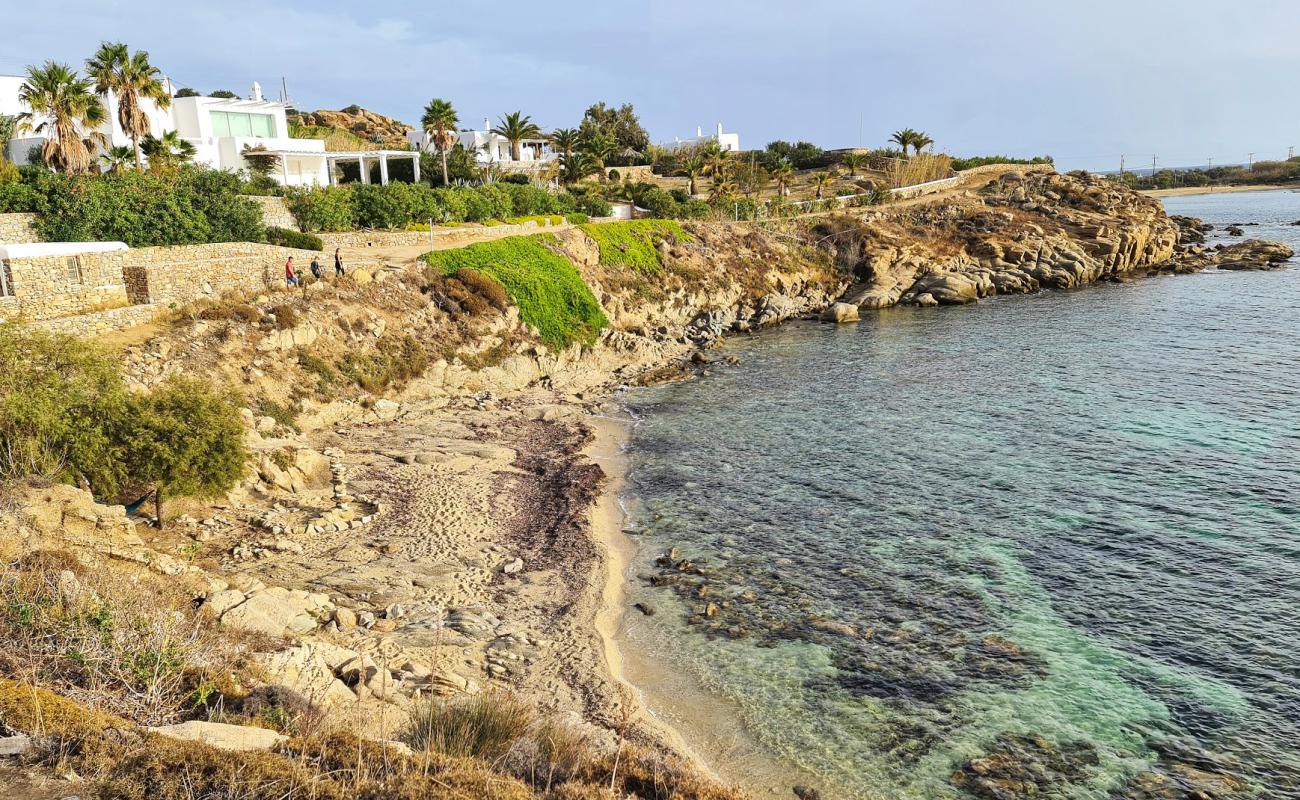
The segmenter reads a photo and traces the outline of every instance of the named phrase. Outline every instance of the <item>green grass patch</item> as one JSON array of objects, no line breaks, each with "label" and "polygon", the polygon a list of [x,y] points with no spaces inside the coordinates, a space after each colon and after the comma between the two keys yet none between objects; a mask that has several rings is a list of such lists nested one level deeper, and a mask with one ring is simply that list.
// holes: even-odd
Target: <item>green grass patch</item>
[{"label": "green grass patch", "polygon": [[552,215],[534,215],[510,217],[504,221],[509,224],[523,224],[529,222],[536,222],[539,226],[558,225],[564,223],[564,215],[554,214]]},{"label": "green grass patch", "polygon": [[609,267],[627,267],[643,273],[656,274],[662,270],[662,263],[656,245],[665,239],[680,242],[693,241],[693,237],[684,231],[676,221],[656,219],[605,223],[592,223],[580,225],[581,230],[598,243],[601,265]]},{"label": "green grass patch", "polygon": [[439,276],[451,276],[465,269],[476,270],[492,277],[502,284],[511,300],[519,308],[521,319],[537,329],[542,340],[556,347],[564,347],[574,342],[591,343],[608,323],[594,295],[571,262],[557,252],[558,242],[552,234],[537,234],[529,236],[512,237],[476,244],[464,248],[427,253],[423,258]]}]

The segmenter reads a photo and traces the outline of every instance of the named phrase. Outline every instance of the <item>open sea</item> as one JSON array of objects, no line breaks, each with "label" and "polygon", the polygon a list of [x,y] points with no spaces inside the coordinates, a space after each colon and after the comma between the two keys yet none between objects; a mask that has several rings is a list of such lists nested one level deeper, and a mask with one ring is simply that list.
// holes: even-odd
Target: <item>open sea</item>
[{"label": "open sea", "polygon": [[[993,299],[966,307],[885,310],[848,326],[797,322],[725,345],[741,364],[717,367],[700,380],[635,390],[624,399],[635,418],[626,503],[637,544],[629,600],[654,610],[652,617],[629,610],[622,645],[653,710],[678,727],[724,778],[782,798],[801,783],[829,798],[1051,797],[1056,798],[1300,798],[1300,267],[1271,272],[1205,273]],[[1166,208],[1215,224],[1248,223],[1245,236],[1299,243],[1300,192],[1274,191],[1168,198]]]}]

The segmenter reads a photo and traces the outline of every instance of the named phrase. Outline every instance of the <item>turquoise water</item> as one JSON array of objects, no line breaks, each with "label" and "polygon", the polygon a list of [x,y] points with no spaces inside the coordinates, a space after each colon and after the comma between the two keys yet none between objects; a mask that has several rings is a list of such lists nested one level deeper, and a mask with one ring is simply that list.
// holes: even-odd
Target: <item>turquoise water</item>
[{"label": "turquoise water", "polygon": [[[631,600],[656,606],[655,616],[629,618],[631,645],[691,677],[739,716],[766,753],[817,778],[824,797],[934,798],[983,796],[1116,797],[1300,797],[1300,365],[1300,269],[1265,273],[1206,273],[987,301],[971,307],[887,310],[848,327],[799,322],[726,346],[742,362],[695,381],[634,391],[627,400],[638,421],[631,446],[630,508],[641,549]],[[1271,192],[1170,199],[1167,209],[1215,223],[1254,222],[1246,236],[1286,240],[1299,250],[1300,194]]]}]

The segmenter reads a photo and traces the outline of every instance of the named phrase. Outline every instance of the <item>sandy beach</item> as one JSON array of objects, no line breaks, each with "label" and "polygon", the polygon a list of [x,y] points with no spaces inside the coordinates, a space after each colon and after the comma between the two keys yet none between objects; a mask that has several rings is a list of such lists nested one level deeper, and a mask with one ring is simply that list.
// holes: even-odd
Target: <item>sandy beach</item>
[{"label": "sandy beach", "polygon": [[1282,190],[1296,190],[1300,188],[1294,185],[1249,185],[1245,186],[1208,186],[1145,190],[1140,193],[1153,197],[1164,197],[1211,194],[1269,191]]}]

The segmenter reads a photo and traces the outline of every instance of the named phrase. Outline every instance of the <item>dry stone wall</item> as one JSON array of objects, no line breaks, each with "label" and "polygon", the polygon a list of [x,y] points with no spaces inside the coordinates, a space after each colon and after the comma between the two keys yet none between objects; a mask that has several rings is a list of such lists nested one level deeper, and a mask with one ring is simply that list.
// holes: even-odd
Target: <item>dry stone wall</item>
[{"label": "dry stone wall", "polygon": [[506,224],[490,226],[439,227],[429,231],[399,231],[365,230],[317,234],[324,242],[326,254],[331,254],[335,248],[362,249],[372,247],[399,247],[429,245],[431,250],[435,246],[456,246],[489,239],[548,231],[559,231],[572,226],[566,224],[540,227],[534,220],[519,224]]},{"label": "dry stone wall", "polygon": [[34,322],[31,327],[53,332],[92,337],[149,323],[165,313],[164,309],[152,304],[132,305],[114,309]]},{"label": "dry stone wall", "polygon": [[275,196],[246,196],[244,197],[260,206],[264,225],[271,227],[277,227],[292,230],[298,230],[298,225],[283,198]]},{"label": "dry stone wall", "polygon": [[90,254],[13,259],[0,263],[0,269],[5,269],[5,282],[9,288],[8,296],[0,297],[0,319],[20,319],[36,321],[125,306],[130,304],[120,265],[102,257],[119,255],[119,253],[96,253]]},{"label": "dry stone wall", "polygon": [[36,215],[27,213],[5,213],[0,215],[0,244],[15,244],[36,243],[41,241],[35,230]]},{"label": "dry stone wall", "polygon": [[286,258],[293,256],[298,271],[305,270],[313,256],[319,257],[321,253],[256,243],[220,243],[191,246],[143,248],[121,252],[121,266],[130,302],[174,306],[204,298],[213,299],[232,291],[257,291],[283,282]]}]

